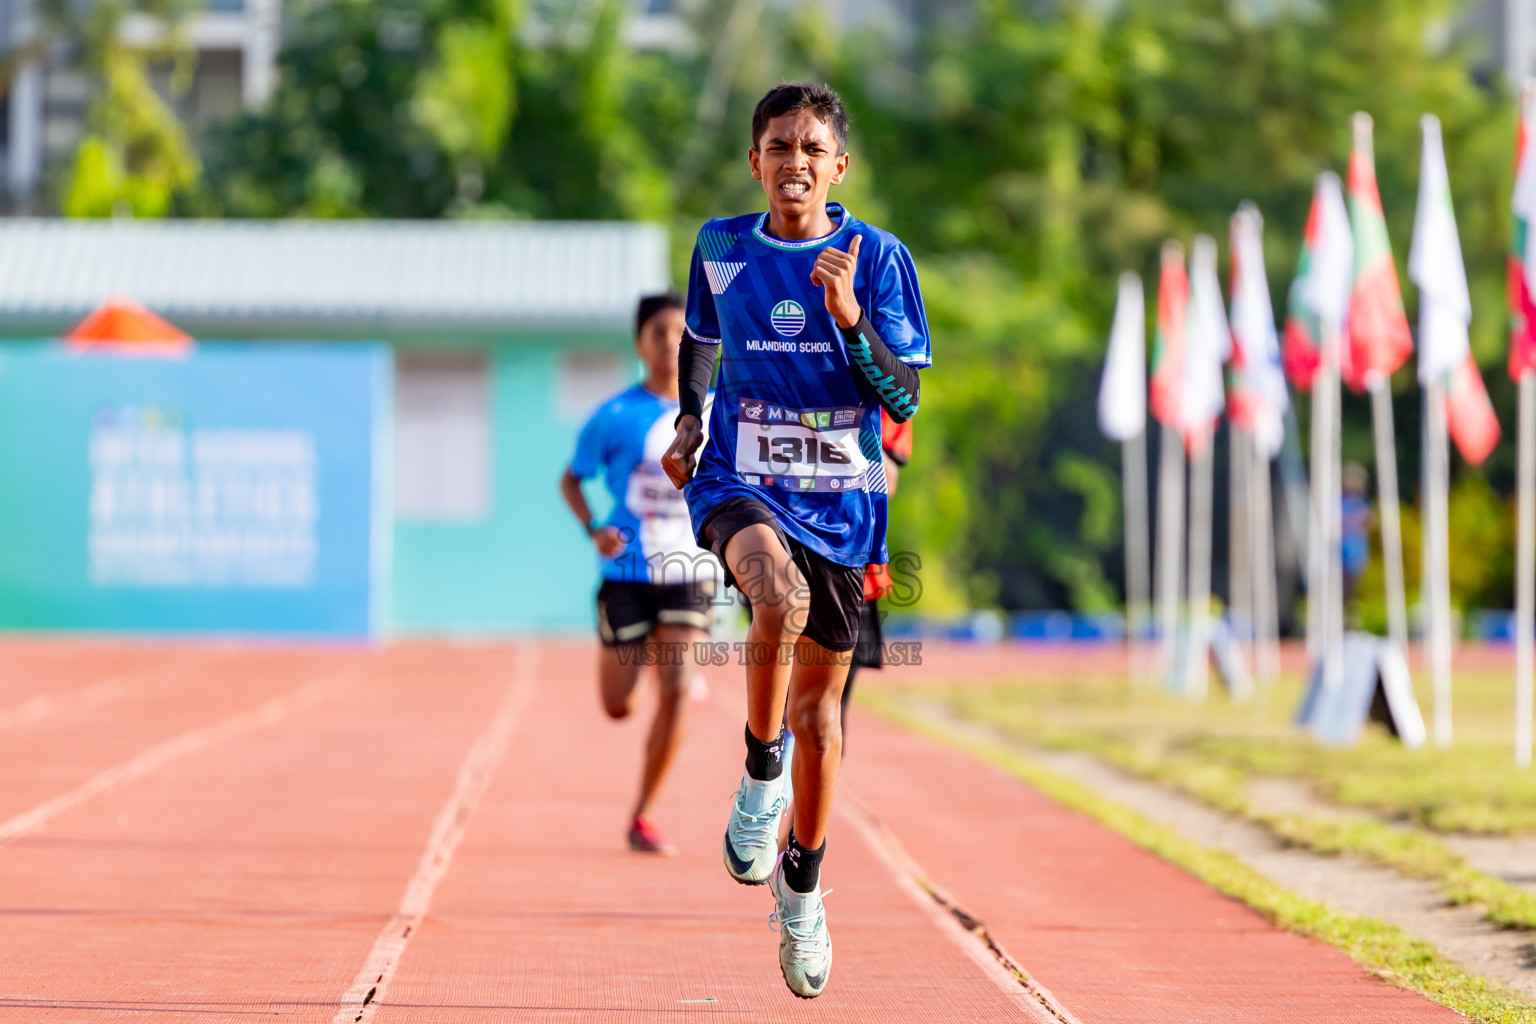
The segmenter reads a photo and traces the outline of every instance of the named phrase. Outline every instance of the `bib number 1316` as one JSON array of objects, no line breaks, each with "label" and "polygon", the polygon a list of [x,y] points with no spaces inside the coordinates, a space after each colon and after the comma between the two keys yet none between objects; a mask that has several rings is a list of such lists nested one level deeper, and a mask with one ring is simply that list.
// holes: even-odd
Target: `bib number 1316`
[{"label": "bib number 1316", "polygon": [[852,461],[848,453],[835,443],[814,437],[771,437],[766,434],[758,434],[758,461],[762,464],[781,467],[778,472],[789,472],[789,465],[802,463],[813,465],[821,464],[830,467],[849,467]]}]

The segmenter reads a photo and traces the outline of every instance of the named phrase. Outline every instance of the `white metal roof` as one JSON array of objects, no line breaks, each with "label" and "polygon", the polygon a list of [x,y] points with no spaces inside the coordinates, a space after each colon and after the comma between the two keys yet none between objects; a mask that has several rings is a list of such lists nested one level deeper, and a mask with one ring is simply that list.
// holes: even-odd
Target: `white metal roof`
[{"label": "white metal roof", "polygon": [[668,287],[666,233],[657,225],[601,222],[265,221],[113,221],[0,219],[0,321],[35,323],[81,317],[110,295],[125,294],[172,320],[216,329],[219,324],[342,324],[422,328],[616,325],[630,321],[638,296]]}]

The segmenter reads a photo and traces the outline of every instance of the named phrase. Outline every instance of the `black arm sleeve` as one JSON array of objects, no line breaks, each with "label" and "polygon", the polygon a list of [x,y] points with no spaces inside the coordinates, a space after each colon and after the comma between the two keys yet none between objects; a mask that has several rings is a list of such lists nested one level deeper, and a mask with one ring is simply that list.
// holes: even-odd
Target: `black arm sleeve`
[{"label": "black arm sleeve", "polygon": [[906,422],[916,414],[919,402],[919,375],[914,368],[900,361],[878,335],[866,316],[861,316],[859,323],[852,328],[840,328],[855,368],[854,376],[855,382],[864,398],[886,410],[895,422]]},{"label": "black arm sleeve", "polygon": [[693,337],[685,332],[679,350],[679,409],[678,420],[684,415],[691,415],[702,419],[705,400],[714,376],[718,345],[699,344]]}]

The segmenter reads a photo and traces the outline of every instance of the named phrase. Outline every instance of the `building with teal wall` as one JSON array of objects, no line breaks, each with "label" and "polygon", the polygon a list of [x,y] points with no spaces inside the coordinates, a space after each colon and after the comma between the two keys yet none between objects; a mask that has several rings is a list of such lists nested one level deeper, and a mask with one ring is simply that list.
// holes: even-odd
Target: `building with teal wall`
[{"label": "building with teal wall", "polygon": [[631,334],[635,301],[669,285],[665,233],[654,225],[597,223],[315,222],[108,222],[12,220],[0,222],[0,338],[56,338],[110,295],[128,295],[203,340],[386,342],[394,352],[393,509],[389,630],[397,634],[503,634],[583,631],[590,627],[597,566],[590,545],[556,490],[582,420],[599,401],[637,379]]}]

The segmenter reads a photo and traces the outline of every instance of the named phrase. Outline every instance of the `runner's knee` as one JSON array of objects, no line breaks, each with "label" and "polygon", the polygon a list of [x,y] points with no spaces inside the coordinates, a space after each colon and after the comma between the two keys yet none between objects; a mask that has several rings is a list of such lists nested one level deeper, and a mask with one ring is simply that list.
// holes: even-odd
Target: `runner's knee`
[{"label": "runner's knee", "polygon": [[783,588],[770,599],[754,605],[752,611],[754,623],[761,622],[761,628],[767,633],[783,642],[792,642],[804,632],[809,610],[808,596],[796,588]]},{"label": "runner's knee", "polygon": [[662,705],[680,706],[686,702],[692,666],[675,665],[663,667],[659,673],[659,700]]},{"label": "runner's knee", "polygon": [[818,754],[828,754],[841,739],[840,704],[834,700],[812,698],[799,700],[791,700],[788,714],[789,724],[797,744],[805,744]]}]

